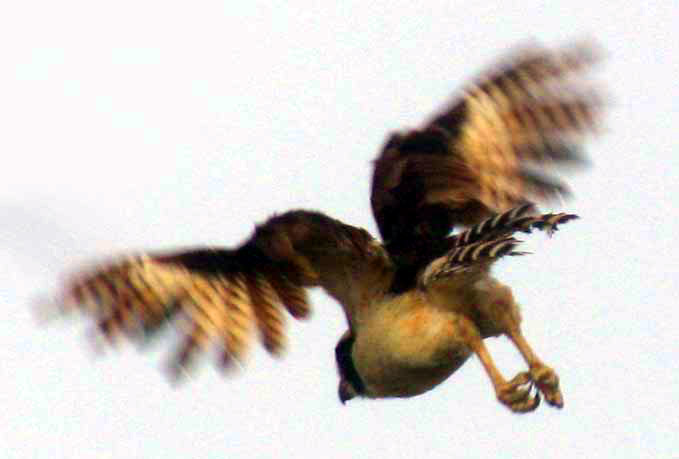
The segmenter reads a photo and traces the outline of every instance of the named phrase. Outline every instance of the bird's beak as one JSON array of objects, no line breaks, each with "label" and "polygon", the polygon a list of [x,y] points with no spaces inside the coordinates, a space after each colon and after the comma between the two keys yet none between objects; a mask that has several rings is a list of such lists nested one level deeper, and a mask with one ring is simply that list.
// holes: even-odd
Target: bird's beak
[{"label": "bird's beak", "polygon": [[338,395],[340,400],[343,405],[349,400],[353,398],[357,395],[356,391],[350,383],[343,379],[339,383],[338,391]]}]

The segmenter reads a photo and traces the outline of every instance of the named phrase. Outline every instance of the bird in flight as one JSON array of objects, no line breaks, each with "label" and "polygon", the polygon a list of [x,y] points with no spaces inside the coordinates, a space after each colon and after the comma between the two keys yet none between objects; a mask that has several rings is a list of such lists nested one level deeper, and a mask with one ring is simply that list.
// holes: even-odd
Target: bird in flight
[{"label": "bird in flight", "polygon": [[[311,312],[306,289],[319,286],[342,306],[348,324],[335,349],[341,403],[353,398],[411,397],[431,390],[452,375],[470,357],[476,354],[489,378],[498,400],[515,413],[534,411],[542,397],[549,405],[561,408],[564,402],[556,372],[539,358],[522,333],[520,309],[509,288],[491,276],[490,268],[499,258],[521,254],[515,234],[539,230],[550,234],[577,216],[565,213],[539,213],[535,204],[567,195],[567,186],[550,173],[566,165],[585,160],[579,151],[585,137],[596,132],[603,105],[599,96],[586,82],[585,73],[598,58],[591,44],[577,43],[552,50],[533,43],[518,49],[471,82],[454,101],[420,128],[390,134],[374,163],[370,204],[382,239],[376,239],[365,230],[341,222],[316,211],[294,210],[273,216],[256,227],[251,237],[235,248],[205,247],[166,253],[144,252],[117,257],[74,273],[64,284],[58,300],[64,313],[77,309],[92,317],[100,333],[111,343],[121,337],[142,341],[171,321],[182,331],[182,339],[170,363],[171,372],[178,377],[198,353],[212,350],[220,367],[227,368],[243,359],[256,336],[270,354],[280,354],[285,344],[284,320],[286,313],[301,319]],[[485,338],[506,335],[524,358],[527,369],[508,379],[498,370],[484,342]]]}]

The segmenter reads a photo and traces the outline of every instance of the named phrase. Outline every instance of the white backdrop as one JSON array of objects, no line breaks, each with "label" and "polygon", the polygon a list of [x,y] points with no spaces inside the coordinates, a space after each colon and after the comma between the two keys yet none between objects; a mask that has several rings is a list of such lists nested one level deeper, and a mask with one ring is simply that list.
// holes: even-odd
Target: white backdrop
[{"label": "white backdrop", "polygon": [[[283,7],[267,2],[204,2],[180,7],[177,2],[62,2],[25,1],[4,11],[0,21],[0,123],[0,264],[0,303],[6,315],[0,323],[0,447],[3,457],[85,458],[276,457],[523,457],[672,457],[679,448],[676,284],[679,252],[674,241],[678,213],[673,198],[679,193],[677,161],[679,10],[673,2],[528,1],[524,2],[371,2],[293,2]],[[322,293],[314,292],[314,320],[290,324],[290,350],[281,361],[256,351],[246,371],[226,379],[206,365],[180,388],[171,387],[160,370],[171,348],[162,340],[142,355],[129,345],[98,358],[90,349],[84,321],[64,320],[46,326],[36,323],[30,303],[54,290],[60,275],[84,261],[131,249],[238,243],[267,215],[293,207],[313,208],[376,233],[368,202],[371,162],[389,131],[420,124],[464,82],[513,45],[534,37],[553,46],[583,36],[594,37],[608,51],[608,60],[594,73],[614,97],[605,136],[587,146],[595,166],[571,179],[575,195],[566,208],[583,216],[550,240],[536,234],[528,245],[534,255],[500,262],[497,276],[511,285],[524,308],[526,334],[562,378],[566,407],[561,412],[542,406],[531,415],[514,416],[495,401],[491,386],[477,360],[472,360],[436,391],[408,400],[337,402],[333,348],[345,325],[339,309]],[[490,348],[507,376],[521,369],[521,361],[506,340],[494,340]]]}]

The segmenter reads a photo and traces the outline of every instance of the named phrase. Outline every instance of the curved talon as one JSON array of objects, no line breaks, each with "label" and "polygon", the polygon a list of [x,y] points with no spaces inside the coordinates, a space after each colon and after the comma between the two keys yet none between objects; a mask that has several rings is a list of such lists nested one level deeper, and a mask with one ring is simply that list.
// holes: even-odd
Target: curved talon
[{"label": "curved talon", "polygon": [[552,368],[542,365],[531,368],[530,373],[531,377],[538,389],[542,394],[549,405],[554,406],[561,409],[564,405],[563,397],[559,387],[559,378]]},{"label": "curved talon", "polygon": [[540,396],[538,392],[531,396],[533,386],[533,382],[531,374],[527,372],[523,372],[518,374],[511,380],[499,387],[497,393],[498,400],[505,405],[512,411],[518,413],[526,413],[534,410],[539,406],[540,400]]}]

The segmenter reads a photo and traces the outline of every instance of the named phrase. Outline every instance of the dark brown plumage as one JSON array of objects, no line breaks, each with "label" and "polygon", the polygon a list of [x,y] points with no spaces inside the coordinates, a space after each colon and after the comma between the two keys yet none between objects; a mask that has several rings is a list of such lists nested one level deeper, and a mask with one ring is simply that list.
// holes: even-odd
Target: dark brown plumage
[{"label": "dark brown plumage", "polygon": [[[371,204],[384,243],[377,242],[369,233],[316,212],[299,210],[277,215],[256,227],[254,234],[236,249],[200,248],[172,253],[141,253],[87,268],[65,285],[62,301],[66,309],[77,306],[94,317],[102,334],[111,341],[123,336],[142,340],[169,320],[177,320],[185,335],[172,363],[173,373],[188,365],[197,351],[217,346],[221,367],[243,359],[256,331],[268,352],[278,355],[285,345],[285,311],[296,318],[306,318],[310,309],[305,288],[319,286],[343,306],[349,328],[336,348],[342,402],[358,395],[370,397],[411,396],[433,388],[453,373],[474,352],[486,369],[500,401],[517,413],[535,409],[540,397],[529,390],[533,384],[551,405],[563,406],[557,375],[534,355],[520,331],[520,314],[509,289],[489,276],[491,263],[506,255],[519,254],[513,233],[539,229],[550,233],[576,216],[565,213],[536,215],[531,200],[544,200],[565,194],[566,186],[548,173],[549,167],[582,160],[578,153],[582,135],[595,129],[601,105],[599,99],[573,80],[594,61],[594,52],[585,44],[559,50],[528,47],[468,86],[460,98],[420,129],[391,135],[374,164]],[[522,353],[531,370],[507,381],[500,375],[483,344],[484,337],[506,334]],[[451,234],[459,226],[472,226],[465,231]]]},{"label": "dark brown plumage", "polygon": [[375,163],[371,200],[373,210],[382,237],[392,253],[407,249],[416,238],[438,239],[447,235],[456,226],[476,223],[494,213],[501,212],[530,200],[554,198],[567,193],[566,185],[546,174],[546,167],[581,161],[577,147],[582,135],[596,129],[601,105],[596,93],[582,88],[582,84],[567,78],[584,70],[595,61],[596,54],[590,46],[578,45],[556,51],[533,47],[517,51],[506,63],[478,78],[464,90],[462,96],[422,128],[391,135]]}]

